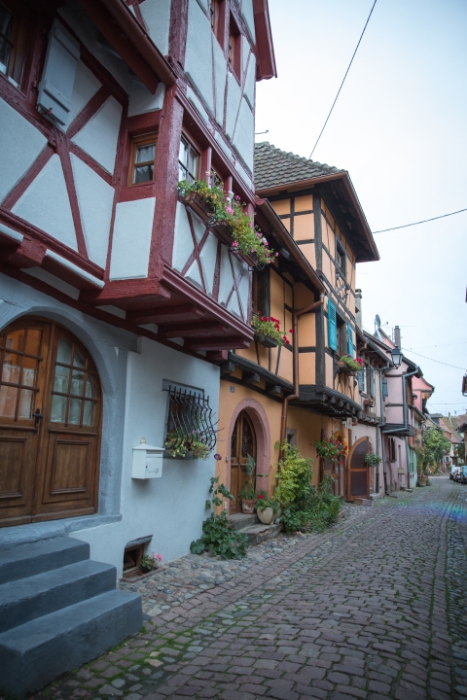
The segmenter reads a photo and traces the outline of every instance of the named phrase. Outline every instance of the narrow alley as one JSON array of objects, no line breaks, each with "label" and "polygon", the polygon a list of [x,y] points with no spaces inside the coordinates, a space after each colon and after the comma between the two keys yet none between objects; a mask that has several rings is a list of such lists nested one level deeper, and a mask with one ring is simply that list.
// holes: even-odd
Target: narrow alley
[{"label": "narrow alley", "polygon": [[467,698],[467,559],[467,488],[444,477],[434,477],[432,486],[385,500],[337,524],[324,534],[289,538],[291,544],[269,546],[266,559],[257,547],[246,562],[223,563],[223,567],[231,567],[232,577],[219,575],[183,603],[156,607],[139,635],[36,695],[35,700],[77,699],[96,700],[114,696],[132,700],[162,700],[166,698],[218,698],[230,700],[323,698],[335,700],[395,698],[399,700],[446,700]]}]

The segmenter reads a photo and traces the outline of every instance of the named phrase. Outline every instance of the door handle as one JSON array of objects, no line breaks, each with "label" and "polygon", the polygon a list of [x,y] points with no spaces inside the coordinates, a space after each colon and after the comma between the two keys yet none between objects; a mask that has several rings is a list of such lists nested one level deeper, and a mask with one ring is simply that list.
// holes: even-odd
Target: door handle
[{"label": "door handle", "polygon": [[33,416],[34,422],[34,435],[38,435],[38,429],[39,421],[43,420],[43,416],[40,412],[40,408],[37,408]]}]

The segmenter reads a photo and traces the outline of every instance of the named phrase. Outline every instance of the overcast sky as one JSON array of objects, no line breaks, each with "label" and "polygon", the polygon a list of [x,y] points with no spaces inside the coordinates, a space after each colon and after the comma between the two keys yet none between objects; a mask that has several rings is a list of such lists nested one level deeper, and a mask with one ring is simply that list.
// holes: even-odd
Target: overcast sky
[{"label": "overcast sky", "polygon": [[[348,170],[371,229],[376,231],[467,208],[467,0],[378,0],[339,98],[312,159]],[[379,262],[358,265],[357,284],[363,291],[363,320],[365,328],[373,332],[375,314],[379,314],[387,332],[401,325],[403,352],[421,367],[425,378],[437,388],[429,405],[431,412],[466,412],[467,398],[462,398],[461,381],[467,366],[467,212],[437,221],[375,236],[381,258]],[[256,131],[270,130],[268,134],[255,136],[257,141],[266,140],[283,150],[309,157],[336,94],[373,4],[373,0],[269,0],[278,74],[278,79],[258,83]]]}]

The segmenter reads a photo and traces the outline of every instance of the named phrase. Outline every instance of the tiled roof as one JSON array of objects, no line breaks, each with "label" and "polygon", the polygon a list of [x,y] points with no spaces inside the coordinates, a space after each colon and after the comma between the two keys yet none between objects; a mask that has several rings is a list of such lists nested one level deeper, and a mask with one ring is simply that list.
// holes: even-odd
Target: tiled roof
[{"label": "tiled roof", "polygon": [[255,145],[255,188],[259,191],[284,184],[285,185],[292,183],[333,174],[346,172],[331,166],[307,159],[281,150],[267,142],[262,142]]}]

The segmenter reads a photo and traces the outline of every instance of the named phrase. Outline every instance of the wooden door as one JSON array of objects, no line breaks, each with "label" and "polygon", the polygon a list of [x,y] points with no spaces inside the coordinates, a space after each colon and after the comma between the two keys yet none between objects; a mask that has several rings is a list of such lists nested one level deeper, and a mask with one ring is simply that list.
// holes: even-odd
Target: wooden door
[{"label": "wooden door", "polygon": [[337,462],[326,460],[320,457],[320,480],[321,482],[324,476],[329,476],[333,478],[332,485],[334,496],[343,496],[343,475],[344,471],[345,457],[340,457]]},{"label": "wooden door", "polygon": [[[248,477],[245,466],[247,462],[248,455],[251,455],[256,463],[257,455],[257,445],[255,431],[251,419],[244,410],[238,416],[233,432],[231,442],[231,450],[230,467],[231,471],[230,490],[236,500],[230,502],[229,513],[233,514],[241,511],[241,505],[239,497],[239,492],[249,477]],[[253,477],[253,482],[255,482],[256,475],[254,472]]]},{"label": "wooden door", "polygon": [[63,328],[38,319],[23,319],[5,330],[0,337],[0,361],[1,373],[0,396],[0,525],[4,526],[48,519],[96,512],[97,496],[101,398],[98,376],[89,355],[79,342]]},{"label": "wooden door", "polygon": [[369,468],[365,463],[365,456],[369,451],[368,437],[363,437],[355,442],[349,451],[348,462],[348,500],[352,502],[356,498],[369,498]]}]

